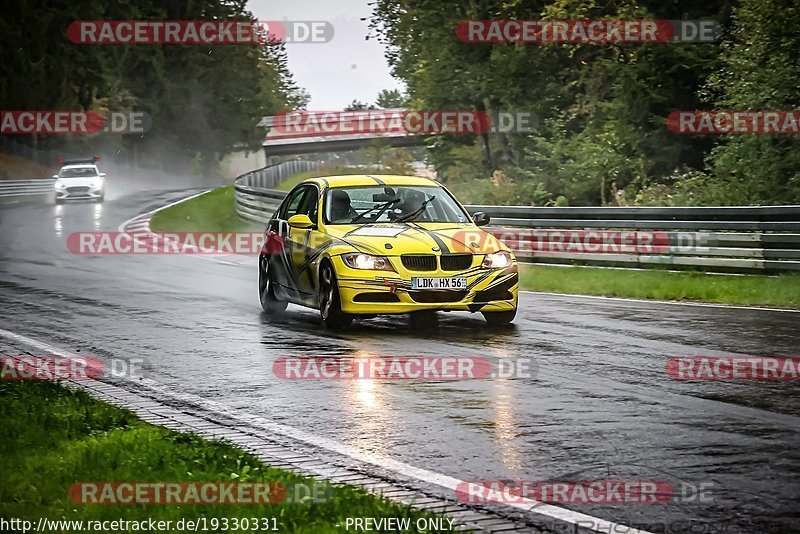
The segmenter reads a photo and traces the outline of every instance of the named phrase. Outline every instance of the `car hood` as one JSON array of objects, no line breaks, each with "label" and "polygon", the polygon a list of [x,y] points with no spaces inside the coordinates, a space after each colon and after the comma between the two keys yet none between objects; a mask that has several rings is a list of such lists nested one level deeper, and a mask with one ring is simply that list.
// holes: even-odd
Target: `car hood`
[{"label": "car hood", "polygon": [[383,224],[348,225],[335,225],[327,228],[329,234],[346,242],[361,252],[393,256],[403,254],[469,253],[482,254],[495,252],[509,249],[492,235],[472,224],[448,223],[385,223]]}]

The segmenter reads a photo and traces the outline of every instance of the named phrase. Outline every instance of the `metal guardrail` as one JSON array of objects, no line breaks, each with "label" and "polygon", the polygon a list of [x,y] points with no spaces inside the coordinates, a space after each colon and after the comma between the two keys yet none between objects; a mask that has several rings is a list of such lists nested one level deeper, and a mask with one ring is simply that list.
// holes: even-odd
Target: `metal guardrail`
[{"label": "metal guardrail", "polygon": [[[565,265],[587,265],[619,267],[685,269],[712,272],[769,273],[800,270],[800,206],[730,207],[546,207],[466,205],[471,214],[482,211],[491,217],[491,225],[487,230],[504,241],[523,262]],[[238,178],[235,183],[236,211],[242,218],[266,223],[287,193],[253,185],[251,172]],[[644,241],[655,246],[636,246]]]},{"label": "metal guardrail", "polygon": [[49,179],[15,180],[0,180],[0,197],[23,196],[41,195],[53,193],[55,180]]},{"label": "metal guardrail", "polygon": [[246,174],[237,178],[237,182],[245,178],[248,185],[255,187],[266,189],[273,189],[279,183],[290,176],[317,169],[322,165],[322,161],[291,160],[246,173]]}]

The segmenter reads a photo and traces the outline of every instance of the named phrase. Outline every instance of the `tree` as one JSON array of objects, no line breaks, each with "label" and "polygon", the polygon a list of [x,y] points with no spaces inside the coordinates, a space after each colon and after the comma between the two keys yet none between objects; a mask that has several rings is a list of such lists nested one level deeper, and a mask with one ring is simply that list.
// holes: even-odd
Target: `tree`
[{"label": "tree", "polygon": [[222,155],[243,145],[257,147],[265,132],[257,125],[262,116],[305,105],[307,97],[294,83],[286,66],[285,53],[280,43],[241,45],[76,45],[67,40],[66,29],[74,20],[200,20],[253,20],[252,14],[246,10],[244,0],[197,0],[189,3],[178,0],[132,0],[125,2],[69,2],[56,11],[44,0],[11,3],[0,22],[0,50],[3,72],[0,76],[0,106],[4,109],[145,111],[152,117],[152,129],[144,135],[49,136],[41,141],[53,147],[114,145],[122,157],[135,151],[142,157],[175,170],[187,169],[191,161],[201,159],[205,173],[214,173],[217,161]]},{"label": "tree", "polygon": [[[727,0],[690,1],[630,0],[601,3],[578,0],[533,0],[525,2],[490,0],[455,5],[425,0],[378,0],[371,21],[372,33],[387,45],[387,57],[394,75],[406,83],[410,98],[421,107],[436,109],[465,109],[488,113],[521,111],[533,113],[540,124],[534,132],[489,132],[474,136],[431,136],[431,158],[443,178],[449,181],[457,147],[475,145],[481,149],[481,165],[472,167],[474,180],[486,180],[499,169],[519,184],[527,182],[555,198],[565,195],[571,205],[599,204],[613,197],[614,190],[630,189],[631,196],[641,187],[667,179],[680,164],[701,167],[712,140],[671,134],[664,125],[664,118],[674,109],[699,109],[705,105],[696,92],[717,65],[718,44],[558,43],[471,43],[459,41],[454,32],[459,20],[516,19],[640,19],[725,18]],[[467,179],[460,165],[458,179]]]},{"label": "tree", "polygon": [[355,98],[351,103],[344,108],[344,111],[360,111],[372,109],[375,109],[375,107],[366,103],[360,101]]},{"label": "tree", "polygon": [[[800,92],[797,81],[800,77],[800,63],[796,60],[800,46],[800,35],[796,32],[787,32],[786,28],[800,28],[800,7],[795,0],[742,0],[734,12],[734,28],[722,54],[723,66],[710,80],[708,85],[719,109],[750,110],[800,110]],[[734,201],[753,204],[781,204],[800,203],[800,139],[795,135],[749,135],[724,136],[710,155],[711,170],[719,180],[714,186],[736,193]]]},{"label": "tree", "polygon": [[408,104],[408,98],[402,94],[399,90],[393,89],[395,90],[382,90],[378,95],[375,104],[377,108],[386,109],[400,109],[405,108]]}]

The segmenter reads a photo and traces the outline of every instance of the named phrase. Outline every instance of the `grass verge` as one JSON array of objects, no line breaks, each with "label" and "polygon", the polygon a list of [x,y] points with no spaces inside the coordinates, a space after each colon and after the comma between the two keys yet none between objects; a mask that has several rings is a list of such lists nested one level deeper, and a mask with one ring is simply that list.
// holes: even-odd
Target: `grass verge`
[{"label": "grass verge", "polygon": [[520,288],[528,290],[561,293],[678,301],[697,301],[727,304],[800,308],[800,273],[783,274],[779,276],[743,275],[720,275],[695,272],[674,272],[658,270],[634,270],[585,267],[562,267],[531,265],[523,265],[520,272]]},{"label": "grass verge", "polygon": [[[325,502],[304,502],[263,505],[151,505],[79,505],[68,498],[68,489],[75,482],[132,481],[171,482],[261,482],[312,485],[314,480],[266,466],[255,457],[223,442],[209,442],[191,434],[179,433],[144,423],[131,412],[99,401],[82,391],[69,389],[56,383],[36,381],[1,381],[0,386],[0,412],[4,425],[0,438],[0,448],[3,452],[3,467],[0,471],[0,517],[30,520],[35,527],[39,518],[92,521],[121,519],[132,521],[152,519],[159,521],[187,519],[210,518],[277,518],[277,529],[282,532],[340,532],[346,517],[390,517],[411,518],[412,526],[417,518],[434,516],[373,496],[353,487],[324,485]],[[252,531],[230,529],[225,532]]]},{"label": "grass verge", "polygon": [[262,224],[245,221],[236,214],[234,203],[234,189],[232,185],[215,189],[196,197],[160,211],[154,215],[150,222],[150,226],[153,231],[174,232],[213,232],[260,231],[264,229]]}]

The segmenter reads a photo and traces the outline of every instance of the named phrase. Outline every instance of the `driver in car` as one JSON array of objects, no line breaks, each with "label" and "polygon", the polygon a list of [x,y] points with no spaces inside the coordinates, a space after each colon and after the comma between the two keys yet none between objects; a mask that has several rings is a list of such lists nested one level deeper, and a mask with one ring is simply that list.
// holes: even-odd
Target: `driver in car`
[{"label": "driver in car", "polygon": [[399,207],[400,211],[396,215],[396,219],[401,219],[413,213],[419,209],[426,198],[424,193],[415,189],[405,188],[401,190],[402,192],[403,202]]},{"label": "driver in car", "polygon": [[338,189],[334,189],[331,194],[331,202],[330,217],[332,223],[348,223],[358,215],[352,206],[349,194],[345,191]]}]

